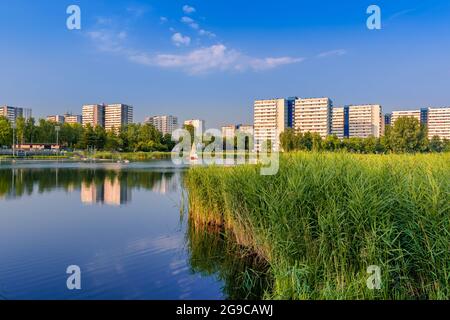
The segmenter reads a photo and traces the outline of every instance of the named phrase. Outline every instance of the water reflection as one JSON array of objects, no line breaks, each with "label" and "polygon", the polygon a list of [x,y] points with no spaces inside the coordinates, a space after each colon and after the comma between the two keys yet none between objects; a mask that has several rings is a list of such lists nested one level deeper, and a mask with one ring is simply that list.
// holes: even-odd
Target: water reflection
[{"label": "water reflection", "polygon": [[[267,266],[250,253],[236,245],[226,231],[195,226],[188,221],[186,215],[180,220],[180,207],[184,203],[182,181],[184,169],[162,167],[147,167],[141,164],[135,164],[125,167],[103,165],[99,166],[45,167],[27,165],[4,168],[0,167],[0,258],[0,298],[17,299],[241,299],[260,299],[270,284],[270,280],[267,276]],[[67,265],[78,264],[83,271],[83,289],[81,293],[68,292],[65,286]]]},{"label": "water reflection", "polygon": [[80,190],[81,198],[81,202],[88,205],[103,204],[114,206],[118,206],[126,204],[132,200],[132,189],[143,189],[155,192],[163,195],[172,192],[176,191],[179,186],[179,175],[172,171],[138,170],[96,169],[84,169],[74,170],[69,168],[41,169],[15,168],[10,170],[0,170],[0,198],[9,199],[13,199],[31,195],[36,192],[41,193],[50,192],[56,189],[61,189],[67,192],[72,192],[76,190]]},{"label": "water reflection", "polygon": [[199,225],[189,222],[187,234],[190,257],[189,255],[190,264],[194,272],[206,275],[211,275],[216,274],[224,284],[223,291],[227,299],[235,300],[238,299],[260,299],[264,298],[264,294],[271,286],[271,278],[268,270],[269,266],[257,256],[247,249],[236,244],[231,234],[225,230],[215,227],[203,225]]}]

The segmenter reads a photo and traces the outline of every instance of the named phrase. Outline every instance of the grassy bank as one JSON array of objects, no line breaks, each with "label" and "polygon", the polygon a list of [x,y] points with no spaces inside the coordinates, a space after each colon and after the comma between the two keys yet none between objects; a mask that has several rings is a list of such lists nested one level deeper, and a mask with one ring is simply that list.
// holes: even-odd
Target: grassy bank
[{"label": "grassy bank", "polygon": [[142,161],[160,159],[166,159],[171,157],[171,152],[132,152],[128,153],[108,152],[97,152],[93,155],[88,156],[93,157],[97,159],[112,160],[123,160],[138,161]]},{"label": "grassy bank", "polygon": [[[220,225],[232,232],[234,240],[255,252],[268,263],[273,285],[265,294],[265,298],[288,299],[450,299],[450,154],[406,155],[367,155],[301,153],[282,156],[279,173],[274,176],[261,176],[255,166],[193,168],[187,173],[186,182],[189,192],[191,223],[199,225]],[[381,268],[381,290],[369,290],[366,285],[368,277],[367,268],[374,264]]]}]

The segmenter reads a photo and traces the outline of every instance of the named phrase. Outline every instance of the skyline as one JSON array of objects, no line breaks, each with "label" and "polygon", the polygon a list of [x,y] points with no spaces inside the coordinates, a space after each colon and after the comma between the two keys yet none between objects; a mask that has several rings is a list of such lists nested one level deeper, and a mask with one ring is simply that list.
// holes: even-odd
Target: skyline
[{"label": "skyline", "polygon": [[[208,3],[204,1],[132,1],[117,3],[78,1],[44,1],[31,6],[28,1],[20,0],[11,4],[0,3],[0,34],[5,41],[1,42],[0,65],[5,75],[0,81],[0,104],[32,108],[35,116],[43,118],[68,111],[78,114],[82,105],[94,102],[120,101],[135,106],[136,122],[142,122],[146,116],[167,113],[177,115],[180,119],[203,118],[214,128],[229,123],[252,123],[252,102],[256,99],[291,96],[308,97],[331,96],[335,106],[376,103],[382,105],[385,113],[431,106],[440,107],[449,105],[450,97],[445,85],[450,75],[450,63],[446,57],[450,44],[446,43],[450,4],[443,1],[377,1],[382,10],[382,29],[373,31],[366,29],[366,10],[372,1],[350,1],[344,4],[329,0],[328,5],[299,3],[289,0],[257,6],[233,1]],[[78,4],[82,11],[82,30],[72,32],[66,28],[66,8],[71,4]]]}]

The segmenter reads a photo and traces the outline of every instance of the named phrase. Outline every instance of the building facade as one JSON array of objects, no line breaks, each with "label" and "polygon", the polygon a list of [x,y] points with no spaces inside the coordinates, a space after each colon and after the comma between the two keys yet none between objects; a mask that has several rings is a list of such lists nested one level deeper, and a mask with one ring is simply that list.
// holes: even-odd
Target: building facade
[{"label": "building facade", "polygon": [[393,111],[392,114],[391,121],[391,125],[395,125],[395,122],[401,117],[409,117],[417,119],[420,122],[422,122],[422,117],[421,110],[404,110],[400,111]]},{"label": "building facade", "polygon": [[254,136],[255,150],[258,152],[263,151],[266,146],[267,148],[269,143],[273,151],[279,151],[281,150],[279,135],[284,132],[288,126],[288,104],[287,99],[269,99],[267,100],[256,100],[254,103]]},{"label": "building facade", "polygon": [[159,131],[164,135],[168,134],[172,134],[174,130],[178,129],[178,118],[174,116],[170,115],[163,115],[161,116],[157,116],[147,117],[144,122],[152,125]]},{"label": "building facade", "polygon": [[2,116],[8,119],[11,124],[15,124],[17,119],[22,117],[26,120],[30,119],[32,117],[32,113],[31,109],[23,108],[8,106],[0,106],[0,116]]},{"label": "building facade", "polygon": [[50,115],[52,116],[47,116],[46,120],[50,122],[58,123],[62,124],[65,123],[65,117],[61,115]]},{"label": "building facade", "polygon": [[384,118],[381,105],[370,104],[368,105],[352,105],[344,108],[344,137],[353,137],[366,138],[372,136],[378,138],[384,134]]},{"label": "building facade", "polygon": [[332,135],[336,135],[339,139],[343,139],[345,136],[344,137],[345,129],[345,117],[344,112],[345,108],[343,107],[336,107],[332,109],[332,128],[331,133]]},{"label": "building facade", "polygon": [[332,126],[332,100],[326,97],[322,98],[307,98],[305,99],[301,98],[295,100],[294,115],[294,127],[297,133],[307,133],[305,132],[318,133],[323,138],[331,134]]},{"label": "building facade", "polygon": [[105,105],[101,104],[94,104],[90,105],[84,105],[82,108],[82,122],[83,126],[91,125],[92,127],[99,126],[104,127],[105,125]]},{"label": "building facade", "polygon": [[196,137],[202,137],[204,132],[205,132],[205,122],[204,120],[197,119],[193,119],[184,121],[185,126],[189,125],[194,127]]},{"label": "building facade", "polygon": [[64,118],[65,123],[72,124],[82,124],[82,116],[80,115],[66,114],[65,113]]},{"label": "building facade", "polygon": [[133,107],[125,104],[110,104],[105,107],[105,111],[104,126],[107,131],[113,130],[117,132],[120,128],[129,124],[133,123]]},{"label": "building facade", "polygon": [[428,124],[427,122],[428,130],[428,138],[431,139],[436,135],[442,139],[450,139],[450,107],[437,108],[429,107],[428,110]]}]

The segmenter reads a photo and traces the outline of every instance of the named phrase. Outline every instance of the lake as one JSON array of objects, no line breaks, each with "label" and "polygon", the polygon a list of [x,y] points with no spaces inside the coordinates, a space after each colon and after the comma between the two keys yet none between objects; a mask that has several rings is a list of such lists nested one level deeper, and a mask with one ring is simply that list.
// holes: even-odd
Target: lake
[{"label": "lake", "polygon": [[[182,182],[183,174],[187,168],[173,166],[171,160],[121,164],[110,163],[31,162],[0,162],[0,299],[219,299],[252,297],[242,291],[238,276],[247,266],[238,260],[234,263],[229,263],[231,255],[223,253],[224,245],[222,237],[191,230],[187,221],[187,211]],[[67,266],[76,265],[81,269],[81,290],[68,290],[66,283],[68,277]]]}]

